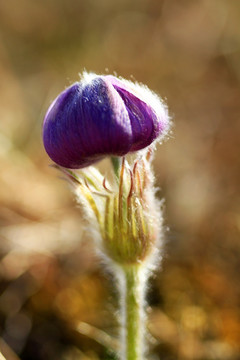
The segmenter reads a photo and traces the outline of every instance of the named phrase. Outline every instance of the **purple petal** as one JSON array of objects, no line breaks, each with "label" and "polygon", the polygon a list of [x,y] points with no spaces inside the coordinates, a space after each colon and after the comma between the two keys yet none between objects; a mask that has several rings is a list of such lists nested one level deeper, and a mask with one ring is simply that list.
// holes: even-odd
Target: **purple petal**
[{"label": "purple petal", "polygon": [[121,156],[144,148],[151,144],[158,136],[167,132],[169,125],[167,110],[158,97],[145,87],[124,80],[120,80],[112,76],[98,76],[94,74],[85,74],[82,81],[74,84],[60,94],[50,107],[45,117],[43,127],[43,139],[45,148],[51,159],[61,166],[71,168],[81,168],[92,164],[107,156]]},{"label": "purple petal", "polygon": [[128,112],[131,123],[132,129],[132,145],[130,151],[136,151],[144,148],[151,144],[159,135],[163,131],[165,127],[165,123],[157,115],[153,108],[140,98],[134,88],[130,88],[123,82],[112,76],[107,76],[108,79],[119,94],[123,100]]},{"label": "purple petal", "polygon": [[45,118],[43,128],[43,138],[45,149],[54,162],[62,166],[70,168],[79,168],[87,166],[101,159],[107,155],[121,156],[127,153],[131,146],[132,132],[129,117],[123,101],[116,91],[100,77],[97,77],[89,83],[85,84],[77,83],[73,85],[60,94],[48,111]]}]

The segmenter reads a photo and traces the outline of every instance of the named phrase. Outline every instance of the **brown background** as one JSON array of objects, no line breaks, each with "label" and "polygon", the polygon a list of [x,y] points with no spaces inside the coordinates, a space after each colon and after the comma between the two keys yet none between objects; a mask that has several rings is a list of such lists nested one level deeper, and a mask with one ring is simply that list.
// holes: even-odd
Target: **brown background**
[{"label": "brown background", "polygon": [[[150,349],[152,359],[236,360],[240,358],[240,242],[239,188],[240,44],[240,2],[232,0],[87,0],[0,0],[0,162],[1,166],[0,185],[0,277],[0,325],[1,335],[0,348],[8,359],[37,360],[114,359],[99,329],[112,336],[117,335],[116,311],[117,295],[110,275],[104,273],[91,245],[91,240],[68,187],[49,166],[50,161],[44,151],[41,140],[42,119],[50,103],[61,90],[78,79],[78,73],[85,69],[99,73],[114,73],[143,82],[166,99],[174,122],[173,132],[169,141],[158,147],[154,165],[159,198],[165,198],[165,217],[166,237],[165,254],[162,266],[151,281],[148,299],[152,309],[149,313]],[[108,160],[99,166],[107,174]],[[79,321],[82,327],[75,331]]]}]

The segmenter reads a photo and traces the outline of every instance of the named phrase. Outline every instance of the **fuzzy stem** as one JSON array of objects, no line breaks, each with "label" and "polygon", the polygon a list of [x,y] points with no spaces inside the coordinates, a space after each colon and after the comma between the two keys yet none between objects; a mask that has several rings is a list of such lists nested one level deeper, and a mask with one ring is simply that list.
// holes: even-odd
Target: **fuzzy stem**
[{"label": "fuzzy stem", "polygon": [[143,360],[143,352],[144,348],[143,344],[144,318],[144,312],[143,301],[145,282],[145,277],[140,266],[134,265],[123,268],[123,277],[121,283],[121,290],[120,288],[122,299],[121,304],[122,308],[121,315],[122,315],[122,319],[121,360]]}]

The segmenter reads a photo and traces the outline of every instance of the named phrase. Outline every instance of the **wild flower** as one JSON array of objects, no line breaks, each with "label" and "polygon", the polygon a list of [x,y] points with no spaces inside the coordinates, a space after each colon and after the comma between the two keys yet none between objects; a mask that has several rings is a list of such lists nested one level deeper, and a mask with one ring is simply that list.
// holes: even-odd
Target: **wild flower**
[{"label": "wild flower", "polygon": [[[145,284],[153,268],[160,250],[162,234],[162,217],[160,204],[155,198],[154,178],[151,166],[155,142],[167,134],[169,123],[167,108],[160,99],[145,86],[111,76],[100,76],[85,73],[81,81],[72,85],[60,94],[49,108],[43,124],[43,139],[46,150],[51,159],[56,163],[56,167],[67,177],[95,232],[94,238],[97,249],[107,261],[109,268],[116,277],[120,294],[121,322],[121,344],[119,354],[122,360],[141,360],[144,353],[144,306]],[[95,167],[89,166],[107,156],[111,157],[115,172],[115,177],[113,183],[108,182]],[[129,164],[124,155],[135,152],[135,159]],[[76,172],[70,169],[81,169]]]}]

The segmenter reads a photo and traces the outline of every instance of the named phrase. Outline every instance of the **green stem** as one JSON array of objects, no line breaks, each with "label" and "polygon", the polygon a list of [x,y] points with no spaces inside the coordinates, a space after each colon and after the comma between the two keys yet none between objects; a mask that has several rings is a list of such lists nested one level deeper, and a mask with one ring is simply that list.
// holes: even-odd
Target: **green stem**
[{"label": "green stem", "polygon": [[122,337],[123,335],[122,344],[123,348],[122,355],[122,360],[143,360],[143,333],[144,327],[143,323],[144,319],[143,308],[144,282],[144,278],[141,270],[143,270],[138,266],[134,265],[124,268],[124,277],[122,287],[123,294],[122,303],[122,317],[123,315],[122,324],[123,327],[122,332]]}]

